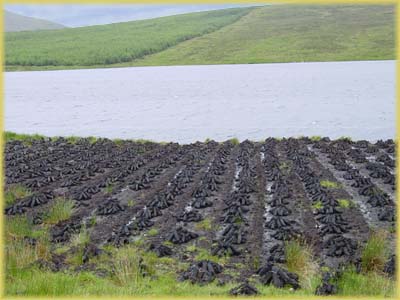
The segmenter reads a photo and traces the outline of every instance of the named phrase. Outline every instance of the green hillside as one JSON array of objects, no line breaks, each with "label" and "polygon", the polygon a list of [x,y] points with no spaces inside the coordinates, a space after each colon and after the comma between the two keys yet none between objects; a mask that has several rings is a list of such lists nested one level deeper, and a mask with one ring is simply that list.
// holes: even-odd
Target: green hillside
[{"label": "green hillside", "polygon": [[395,58],[395,7],[391,5],[269,5],[260,7],[230,9],[173,16],[140,21],[45,32],[6,33],[6,64],[8,70],[23,69],[52,69],[96,67],[203,64],[287,62],[310,61],[381,60]]},{"label": "green hillside", "polygon": [[257,63],[280,62],[369,60],[395,59],[395,10],[393,6],[313,6],[275,5],[255,9],[239,21],[213,33],[182,43],[165,51],[146,57],[134,64],[139,65],[209,64],[233,63]]},{"label": "green hillside", "polygon": [[234,22],[249,12],[252,8],[229,9],[179,15],[139,21],[75,28],[53,31],[10,33],[5,33],[6,53],[6,65],[37,66],[82,66],[105,65],[132,61],[150,54],[162,51],[186,40],[209,33]]},{"label": "green hillside", "polygon": [[45,30],[49,30],[65,28],[65,26],[49,21],[41,19],[23,16],[6,10],[4,12],[4,26],[6,32],[27,31]]}]

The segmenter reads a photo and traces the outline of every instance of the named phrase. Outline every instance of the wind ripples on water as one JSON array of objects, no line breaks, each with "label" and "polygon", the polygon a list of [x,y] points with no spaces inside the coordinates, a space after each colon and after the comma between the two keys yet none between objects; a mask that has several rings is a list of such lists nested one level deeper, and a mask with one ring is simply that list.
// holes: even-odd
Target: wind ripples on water
[{"label": "wind ripples on water", "polygon": [[395,61],[362,61],[355,62],[292,63],[270,64],[121,68],[107,69],[25,72],[6,72],[5,77],[5,129],[21,133],[38,133],[51,136],[61,135],[98,136],[113,138],[151,139],[157,141],[173,141],[187,143],[208,138],[223,140],[234,137],[241,139],[261,140],[269,136],[285,136],[316,135],[333,137],[349,136],[355,139],[368,139],[395,138]]}]

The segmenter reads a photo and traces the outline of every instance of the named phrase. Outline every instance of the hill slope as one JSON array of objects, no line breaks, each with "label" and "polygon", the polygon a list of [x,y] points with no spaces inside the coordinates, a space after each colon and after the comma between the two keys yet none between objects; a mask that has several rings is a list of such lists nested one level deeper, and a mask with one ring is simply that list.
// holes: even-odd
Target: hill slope
[{"label": "hill slope", "polygon": [[49,30],[65,28],[65,26],[49,21],[41,19],[24,16],[5,10],[4,13],[4,20],[5,32],[29,31],[44,30]]},{"label": "hill slope", "polygon": [[282,62],[317,61],[374,60],[389,59],[395,59],[395,10],[393,6],[331,6],[327,5],[319,6],[273,5],[255,9],[239,21],[213,33],[185,42],[160,53],[146,57],[142,60],[135,62],[136,65],[210,64],[233,63],[259,63]]},{"label": "hill slope", "polygon": [[289,62],[306,61],[382,60],[395,58],[395,7],[391,5],[374,6],[368,5],[270,5],[261,7],[229,9],[173,16],[141,21],[71,29],[65,29],[54,32],[6,33],[6,61],[7,69],[53,69],[90,67],[203,64]]},{"label": "hill slope", "polygon": [[70,28],[57,31],[51,31],[11,33],[6,33],[6,65],[41,66],[53,65],[58,66],[82,66],[105,65],[124,62],[129,62],[147,55],[164,50],[186,40],[212,32],[236,21],[253,9],[251,8],[228,9],[186,14],[139,21],[75,28]]}]

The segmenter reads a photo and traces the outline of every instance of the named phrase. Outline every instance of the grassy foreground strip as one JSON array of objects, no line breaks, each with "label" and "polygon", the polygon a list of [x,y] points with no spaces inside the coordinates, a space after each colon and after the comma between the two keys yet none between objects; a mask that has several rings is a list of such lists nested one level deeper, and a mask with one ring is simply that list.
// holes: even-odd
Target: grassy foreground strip
[{"label": "grassy foreground strip", "polygon": [[377,60],[395,59],[395,9],[393,5],[269,5],[260,7],[229,9],[159,18],[149,20],[42,32],[6,33],[5,45],[6,51],[6,70],[40,70],[140,66],[213,64],[234,64],[321,61]]},{"label": "grassy foreground strip", "polygon": [[[93,269],[79,270],[79,266],[82,262],[82,252],[85,245],[88,241],[87,235],[84,230],[71,240],[70,245],[54,247],[49,242],[49,226],[46,222],[42,225],[34,225],[24,217],[6,217],[6,238],[5,242],[6,252],[6,295],[49,296],[86,295],[182,295],[190,296],[225,295],[236,285],[230,282],[220,287],[216,282],[202,286],[189,283],[176,281],[176,272],[187,268],[189,264],[169,257],[158,258],[153,252],[146,251],[143,239],[138,239],[135,243],[119,248],[107,247],[105,253],[95,258],[92,262]],[[301,271],[303,288],[295,291],[288,288],[280,289],[254,282],[262,296],[284,296],[288,295],[301,296],[313,295],[315,289],[320,282],[321,276],[316,270],[316,263],[312,258],[308,248],[300,243],[292,242],[288,245],[289,268],[293,271]],[[348,267],[338,280],[338,286],[342,289],[338,295],[394,296],[394,282],[377,272],[357,273],[353,267]],[[54,255],[64,255],[69,265],[69,269],[61,272],[54,272],[46,267],[46,261],[50,261]],[[149,276],[143,277],[141,274],[143,264]],[[29,237],[36,238],[36,245],[29,244]],[[50,218],[56,218],[59,214],[53,214]],[[72,247],[75,251],[69,251],[68,246]]]},{"label": "grassy foreground strip", "polygon": [[238,8],[186,14],[147,20],[77,28],[70,28],[52,31],[6,33],[6,66],[85,66],[106,65],[131,61],[156,52],[162,51],[183,41],[209,33],[238,20],[242,16],[248,13],[253,8]]}]

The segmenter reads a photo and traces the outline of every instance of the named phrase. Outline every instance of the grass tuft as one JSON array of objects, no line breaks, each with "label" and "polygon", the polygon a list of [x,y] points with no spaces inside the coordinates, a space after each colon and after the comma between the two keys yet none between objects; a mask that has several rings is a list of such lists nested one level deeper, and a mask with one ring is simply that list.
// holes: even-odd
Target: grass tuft
[{"label": "grass tuft", "polygon": [[71,249],[73,249],[73,253],[67,259],[67,261],[73,265],[80,266],[83,262],[83,256],[84,248],[89,244],[90,240],[90,235],[88,230],[86,226],[83,226],[78,234],[73,235],[71,238],[70,243]]},{"label": "grass tuft", "polygon": [[19,184],[14,184],[16,185],[11,185],[6,188],[4,196],[5,200],[5,205],[8,206],[13,204],[17,200],[26,197],[30,196],[32,193],[29,189]]},{"label": "grass tuft", "polygon": [[327,188],[333,189],[337,189],[340,188],[340,184],[339,183],[327,180],[321,180],[320,183],[321,186]]},{"label": "grass tuft", "polygon": [[348,136],[342,136],[337,139],[340,140],[347,142],[352,142],[352,138]]},{"label": "grass tuft", "polygon": [[67,142],[71,144],[76,144],[80,139],[79,137],[73,136],[68,136],[70,137],[66,137]]},{"label": "grass tuft", "polygon": [[6,239],[9,235],[11,237],[18,236],[22,237],[25,236],[32,237],[33,235],[33,224],[24,216],[14,216],[10,217],[7,217],[5,223],[5,233]]},{"label": "grass tuft", "polygon": [[195,228],[199,230],[203,230],[208,231],[212,229],[212,223],[210,219],[205,219],[201,221],[197,223],[196,222]]},{"label": "grass tuft", "polygon": [[224,265],[228,262],[229,256],[215,256],[210,253],[209,249],[206,249],[197,247],[196,251],[197,253],[197,255],[195,257],[196,260],[208,260]]},{"label": "grass tuft", "polygon": [[91,136],[87,137],[87,138],[90,144],[95,144],[97,142],[98,138],[93,136]]},{"label": "grass tuft", "polygon": [[151,236],[156,236],[158,233],[159,232],[158,229],[154,228],[150,229],[148,232],[147,230],[147,235],[153,237]]},{"label": "grass tuft", "polygon": [[321,140],[321,136],[312,136],[311,135],[310,140],[316,142]]},{"label": "grass tuft", "polygon": [[386,261],[387,261],[389,254],[387,250],[387,237],[388,233],[383,230],[378,230],[380,231],[373,232],[370,237],[363,249],[361,256],[361,263],[363,272],[382,272]]},{"label": "grass tuft", "polygon": [[151,276],[155,274],[156,270],[156,263],[158,258],[155,254],[150,252],[145,255],[139,252],[137,248],[129,246],[118,249],[115,253],[113,260],[112,267],[112,271],[117,284],[121,285],[121,286],[133,284],[135,286],[140,285],[143,281],[145,276]]},{"label": "grass tuft", "polygon": [[290,167],[288,163],[286,162],[282,162],[279,167],[279,168],[281,171],[285,171],[289,170]]},{"label": "grass tuft", "polygon": [[229,140],[234,146],[235,144],[235,146],[240,144],[240,142],[238,138],[232,138]]},{"label": "grass tuft", "polygon": [[87,225],[90,227],[95,226],[97,223],[97,218],[94,214],[93,217],[92,215],[88,221]]},{"label": "grass tuft", "polygon": [[192,253],[197,251],[197,246],[194,244],[190,245],[189,244],[186,248],[186,252],[187,251]]},{"label": "grass tuft", "polygon": [[84,246],[88,244],[90,240],[90,235],[88,229],[85,227],[87,226],[83,226],[80,231],[80,232],[72,236],[71,241],[71,246],[73,247],[77,247]]},{"label": "grass tuft", "polygon": [[110,183],[111,184],[107,184],[107,186],[105,188],[105,192],[109,194],[112,193],[115,187],[114,185]]},{"label": "grass tuft", "polygon": [[347,209],[348,208],[354,207],[354,203],[350,200],[346,199],[338,199],[339,207]]},{"label": "grass tuft", "polygon": [[43,221],[47,224],[55,224],[61,221],[66,220],[70,218],[73,212],[74,202],[71,200],[63,198],[56,198],[53,204],[50,208],[48,212],[45,216]]},{"label": "grass tuft", "polygon": [[310,289],[313,285],[318,274],[318,265],[314,259],[313,256],[311,247],[305,243],[298,240],[293,240],[285,242],[285,250],[286,264],[288,271],[295,273],[299,275],[300,283],[303,288]]},{"label": "grass tuft", "polygon": [[322,209],[323,207],[323,203],[320,201],[318,201],[312,204],[312,208],[316,209],[319,210],[317,209]]}]

